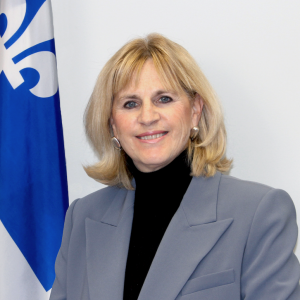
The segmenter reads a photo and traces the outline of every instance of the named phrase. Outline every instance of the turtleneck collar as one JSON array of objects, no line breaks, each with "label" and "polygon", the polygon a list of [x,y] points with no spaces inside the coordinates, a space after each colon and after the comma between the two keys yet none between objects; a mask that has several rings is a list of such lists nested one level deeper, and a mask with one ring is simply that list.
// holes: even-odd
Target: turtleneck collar
[{"label": "turtleneck collar", "polygon": [[128,165],[129,169],[135,180],[137,190],[141,188],[145,191],[153,191],[157,190],[161,191],[162,188],[171,189],[176,189],[176,184],[179,184],[181,186],[186,186],[182,183],[188,181],[187,187],[190,182],[191,178],[190,173],[190,167],[187,160],[187,152],[185,149],[181,154],[176,157],[173,161],[164,167],[156,171],[150,172],[148,173],[142,172],[136,168],[133,162],[129,157],[128,161]]}]

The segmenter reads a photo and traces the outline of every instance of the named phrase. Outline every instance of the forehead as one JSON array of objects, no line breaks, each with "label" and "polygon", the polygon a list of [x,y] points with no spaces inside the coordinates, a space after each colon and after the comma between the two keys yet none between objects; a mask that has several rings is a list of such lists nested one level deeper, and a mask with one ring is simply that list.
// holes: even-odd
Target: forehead
[{"label": "forehead", "polygon": [[139,73],[134,73],[131,79],[127,85],[123,90],[124,91],[133,90],[137,90],[144,91],[142,90],[162,89],[166,89],[166,87],[164,83],[163,82],[162,77],[157,71],[152,61],[153,60],[150,60],[146,61],[141,70]]},{"label": "forehead", "polygon": [[182,92],[182,88],[174,85],[174,82],[172,85],[172,80],[169,80],[163,73],[159,73],[152,59],[148,59],[140,69],[135,71],[127,82],[126,85],[117,92],[116,96],[121,97],[125,94],[136,92],[137,93],[155,92],[160,91],[172,91],[177,93]]}]

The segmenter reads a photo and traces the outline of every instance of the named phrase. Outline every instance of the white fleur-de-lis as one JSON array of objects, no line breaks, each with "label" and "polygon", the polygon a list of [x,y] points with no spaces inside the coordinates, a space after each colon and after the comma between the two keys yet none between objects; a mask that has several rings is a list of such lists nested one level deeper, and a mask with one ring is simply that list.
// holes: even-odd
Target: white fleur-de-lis
[{"label": "white fleur-de-lis", "polygon": [[11,85],[15,89],[25,81],[19,71],[25,68],[32,68],[38,71],[40,76],[39,82],[29,91],[36,96],[43,98],[53,96],[57,91],[58,87],[56,67],[56,57],[51,51],[43,51],[37,52],[26,57],[17,63],[13,63],[13,58],[21,52],[41,43],[53,39],[53,34],[52,13],[50,0],[46,0],[41,7],[27,28],[19,39],[7,49],[4,45],[14,34],[18,30],[22,23],[26,12],[26,0],[1,0],[0,5],[0,14],[5,13],[7,20],[7,27],[0,41],[0,73],[3,71]]}]

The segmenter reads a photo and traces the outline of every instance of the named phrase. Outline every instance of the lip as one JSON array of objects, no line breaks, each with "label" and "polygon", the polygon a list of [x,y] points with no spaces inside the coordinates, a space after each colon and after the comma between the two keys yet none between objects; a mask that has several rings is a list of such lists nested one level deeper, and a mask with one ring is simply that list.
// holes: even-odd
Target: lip
[{"label": "lip", "polygon": [[[160,141],[166,137],[168,135],[168,131],[153,131],[145,133],[144,133],[140,135],[136,136],[139,142],[143,143],[152,144],[156,143]],[[148,135],[152,135],[159,134],[161,133],[166,133],[166,134],[160,137],[155,139],[147,140],[139,139],[139,137],[147,136]]]},{"label": "lip", "polygon": [[151,131],[143,133],[139,135],[136,136],[138,137],[142,137],[146,136],[151,135],[159,134],[167,132],[168,131],[164,131],[160,130],[161,131]]}]

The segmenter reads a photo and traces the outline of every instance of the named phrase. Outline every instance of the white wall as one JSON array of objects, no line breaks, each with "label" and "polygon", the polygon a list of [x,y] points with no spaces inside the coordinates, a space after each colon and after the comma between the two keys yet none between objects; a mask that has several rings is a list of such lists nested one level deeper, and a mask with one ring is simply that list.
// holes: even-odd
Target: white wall
[{"label": "white wall", "polygon": [[[65,141],[70,201],[83,196],[104,186],[87,177],[82,168],[82,164],[94,162],[95,158],[85,140],[83,129],[82,116],[97,76],[104,63],[129,39],[152,32],[158,32],[163,34],[184,46],[195,58],[215,89],[223,105],[228,133],[228,155],[234,158],[234,167],[230,174],[243,179],[257,181],[278,188],[286,189],[294,200],[298,214],[298,225],[300,222],[300,95],[300,2],[293,0],[254,0],[250,1],[230,0],[180,0],[130,0],[126,1],[72,0],[52,0],[58,65],[58,70]],[[300,246],[295,251],[300,259]]]}]

